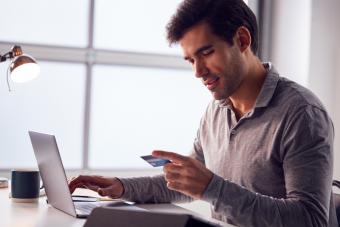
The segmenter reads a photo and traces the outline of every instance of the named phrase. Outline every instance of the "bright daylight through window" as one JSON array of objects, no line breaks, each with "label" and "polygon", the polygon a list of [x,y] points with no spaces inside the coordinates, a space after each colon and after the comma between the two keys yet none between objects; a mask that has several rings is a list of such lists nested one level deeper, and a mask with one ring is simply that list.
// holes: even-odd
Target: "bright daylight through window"
[{"label": "bright daylight through window", "polygon": [[[187,154],[190,150],[202,115],[211,96],[201,83],[194,75],[190,67],[182,58],[179,46],[169,47],[165,37],[165,25],[181,0],[156,0],[134,1],[132,8],[131,1],[121,0],[106,1],[102,0],[47,1],[41,0],[29,1],[12,0],[2,2],[0,51],[7,50],[16,43],[37,59],[41,68],[40,76],[28,85],[13,84],[13,90],[10,94],[6,84],[0,79],[0,100],[2,109],[0,113],[0,140],[2,144],[0,168],[4,170],[19,167],[35,167],[36,163],[27,131],[32,130],[56,135],[57,140],[65,167],[69,169],[105,169],[150,168],[138,156],[149,154],[155,149],[162,149]],[[6,72],[7,64],[2,64],[0,68],[1,72]],[[21,17],[12,17],[19,13]]]}]

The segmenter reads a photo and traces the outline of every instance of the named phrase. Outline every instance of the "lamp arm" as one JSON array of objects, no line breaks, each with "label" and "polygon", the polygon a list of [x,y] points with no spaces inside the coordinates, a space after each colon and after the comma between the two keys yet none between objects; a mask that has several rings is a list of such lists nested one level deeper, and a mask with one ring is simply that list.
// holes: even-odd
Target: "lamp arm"
[{"label": "lamp arm", "polygon": [[[13,58],[13,52],[11,51],[3,55],[0,55],[0,63],[3,62],[4,62],[8,59],[9,59]],[[9,91],[10,93],[11,91],[9,80],[9,67],[7,70],[7,83]]]},{"label": "lamp arm", "polygon": [[11,92],[10,82],[9,77],[10,77],[9,68],[7,70],[7,83],[9,92]]},{"label": "lamp arm", "polygon": [[13,54],[12,51],[9,52],[3,55],[0,55],[0,62],[3,62],[7,60],[8,59],[13,58]]},{"label": "lamp arm", "polygon": [[15,57],[23,54],[23,52],[20,46],[16,45],[14,46],[13,46],[9,52],[3,55],[0,55],[0,62],[3,62],[7,60],[7,59],[11,59]]},{"label": "lamp arm", "polygon": [[[3,55],[0,55],[0,62],[4,62],[8,59],[14,58],[13,57],[13,52],[11,51]],[[9,91],[10,93],[11,91],[11,89],[9,79],[9,67],[7,70],[7,83]]]}]

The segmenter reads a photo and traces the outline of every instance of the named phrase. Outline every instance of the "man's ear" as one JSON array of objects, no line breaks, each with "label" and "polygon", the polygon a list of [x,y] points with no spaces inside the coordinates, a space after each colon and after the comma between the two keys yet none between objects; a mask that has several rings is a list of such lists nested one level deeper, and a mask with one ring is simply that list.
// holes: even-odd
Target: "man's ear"
[{"label": "man's ear", "polygon": [[239,47],[241,52],[244,52],[247,48],[251,46],[251,36],[249,30],[244,26],[242,26],[237,29],[237,30],[234,37],[235,40],[234,41],[238,46]]}]

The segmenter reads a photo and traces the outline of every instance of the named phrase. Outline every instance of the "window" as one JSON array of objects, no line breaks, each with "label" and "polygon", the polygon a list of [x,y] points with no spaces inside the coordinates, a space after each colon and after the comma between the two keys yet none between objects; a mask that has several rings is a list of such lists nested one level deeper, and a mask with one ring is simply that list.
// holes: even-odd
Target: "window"
[{"label": "window", "polygon": [[80,0],[75,0],[71,1],[65,0],[52,1],[38,0],[27,1],[15,0],[1,2],[1,18],[0,22],[1,32],[1,36],[0,41],[32,43],[39,44],[46,44],[62,46],[67,46],[84,47],[87,45],[88,19],[89,6],[88,1]]},{"label": "window", "polygon": [[170,17],[175,11],[180,0],[170,0],[164,1],[154,0],[134,1],[118,0],[112,1],[98,0],[96,2],[94,44],[96,48],[118,50],[123,51],[142,52],[147,52],[165,54],[180,54],[180,51],[178,47],[170,48],[169,47],[166,41],[165,32],[165,26]]},{"label": "window", "polygon": [[151,167],[138,156],[149,154],[155,149],[161,149],[186,154],[190,151],[199,125],[200,119],[211,97],[209,93],[197,79],[193,76],[191,71],[187,70],[154,69],[138,67],[106,66],[95,66],[93,76],[93,83],[90,136],[90,168],[146,168]]},{"label": "window", "polygon": [[[1,80],[0,89],[0,99],[1,107],[0,116],[1,120],[0,123],[1,157],[0,168],[31,167],[36,165],[31,143],[28,134],[28,130],[50,133],[56,135],[61,155],[67,168],[80,168],[81,166],[83,123],[83,117],[85,86],[85,69],[84,65],[76,64],[70,64],[39,62],[41,69],[41,73],[39,77],[28,84],[12,84],[13,91],[9,94],[5,81]],[[7,64],[1,64],[0,72],[6,72]]]},{"label": "window", "polygon": [[165,35],[165,26],[181,0],[149,0],[132,2],[120,0],[104,1],[105,0],[71,1],[64,0],[54,1],[35,0],[29,1],[10,0],[2,2],[0,49],[1,54],[5,53],[15,44],[21,45],[24,52],[36,57],[41,67],[41,76],[28,84],[12,84],[14,92],[8,93],[5,77],[8,64],[0,63],[0,101],[1,105],[0,118],[0,140],[2,144],[0,165],[0,169],[8,169],[20,167],[35,167],[36,163],[27,132],[31,130],[55,134],[65,167],[74,169],[83,168],[151,168],[138,156],[150,153],[154,149],[163,149],[186,154],[190,151],[202,115],[211,97],[209,93],[195,77],[187,64],[183,61],[179,47],[168,48]]}]

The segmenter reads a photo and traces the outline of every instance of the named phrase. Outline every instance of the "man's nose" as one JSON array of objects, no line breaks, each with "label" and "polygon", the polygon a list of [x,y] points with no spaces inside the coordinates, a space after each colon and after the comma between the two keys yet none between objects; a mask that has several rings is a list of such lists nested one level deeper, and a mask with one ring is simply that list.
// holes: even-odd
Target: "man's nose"
[{"label": "man's nose", "polygon": [[205,62],[197,61],[196,61],[194,65],[195,76],[198,78],[204,77],[204,76],[208,74],[209,70],[208,69],[204,63]]}]

